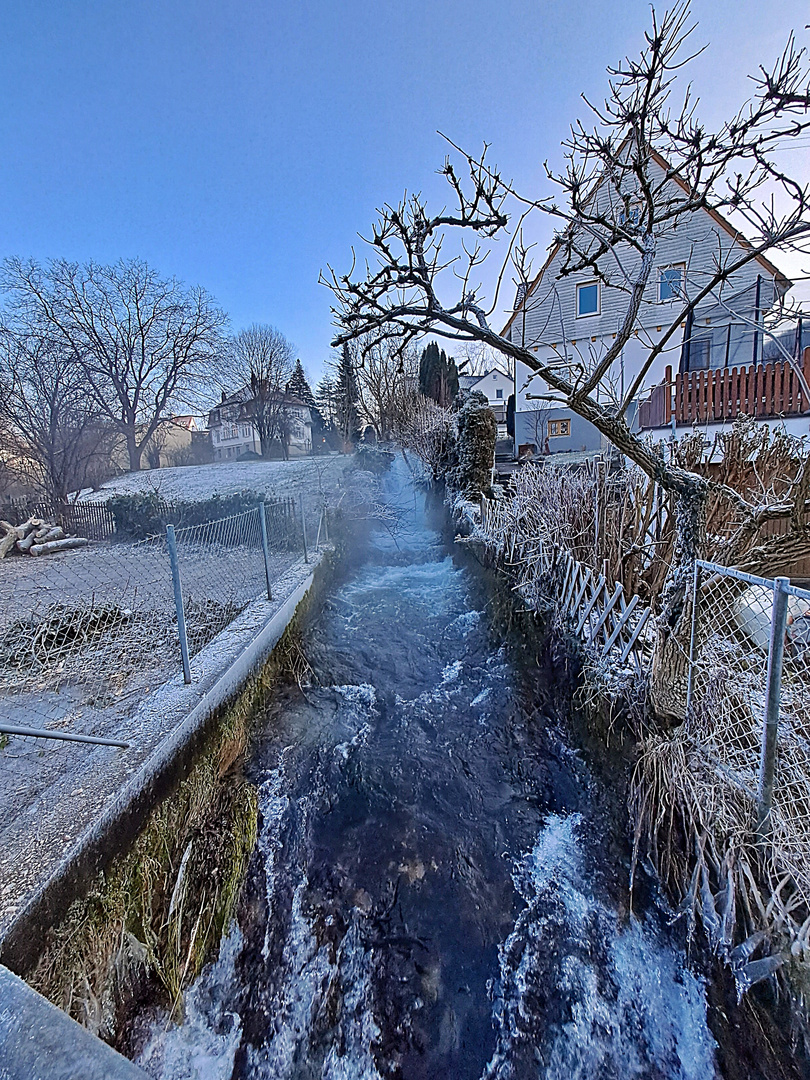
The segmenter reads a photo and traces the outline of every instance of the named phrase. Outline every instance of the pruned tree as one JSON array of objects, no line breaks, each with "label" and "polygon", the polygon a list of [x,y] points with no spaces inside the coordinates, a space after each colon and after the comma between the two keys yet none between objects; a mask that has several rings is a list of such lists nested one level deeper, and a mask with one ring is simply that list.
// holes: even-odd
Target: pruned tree
[{"label": "pruned tree", "polygon": [[0,423],[4,432],[8,470],[26,485],[39,491],[56,504],[65,503],[70,494],[94,482],[100,473],[109,474],[111,449],[115,434],[90,392],[83,365],[65,345],[44,333],[15,333],[5,328],[0,335]]},{"label": "pruned tree", "polygon": [[288,457],[289,441],[291,426],[287,388],[294,371],[295,348],[276,327],[265,324],[253,324],[231,337],[220,371],[220,378],[229,382],[232,389],[242,391],[250,417],[260,441],[262,456],[268,456],[274,443],[278,441],[284,458]]},{"label": "pruned tree", "polygon": [[[626,414],[659,355],[681,344],[684,325],[706,299],[729,305],[735,276],[751,262],[778,251],[807,251],[810,238],[810,189],[785,169],[783,151],[810,126],[807,55],[791,38],[776,63],[753,77],[753,97],[715,131],[700,122],[690,86],[676,101],[678,81],[690,58],[689,4],[681,3],[659,19],[654,12],[641,54],[610,69],[607,101],[593,110],[594,126],[576,122],[566,143],[566,167],[560,174],[547,170],[550,194],[522,195],[482,156],[461,153],[466,179],[449,158],[441,170],[454,196],[454,207],[431,214],[422,196],[407,196],[398,206],[384,205],[368,239],[374,258],[344,275],[329,268],[323,279],[332,291],[337,345],[380,333],[404,348],[422,334],[483,344],[529,369],[543,386],[543,398],[584,418],[667,492],[672,502],[678,537],[658,617],[659,636],[653,670],[653,697],[659,712],[683,715],[686,659],[683,644],[689,629],[689,589],[694,561],[704,550],[706,507],[710,497],[724,498],[733,508],[739,529],[756,532],[776,517],[795,521],[809,551],[810,537],[791,497],[795,489],[805,510],[806,461],[797,465],[793,488],[777,497],[751,498],[669,458],[664,447],[633,433]],[[547,214],[557,222],[562,276],[586,270],[620,301],[615,338],[603,350],[540,360],[525,333],[526,304],[504,334],[491,324],[510,270],[524,299],[536,283],[523,237],[531,215]],[[662,245],[698,211],[732,218],[741,232],[693,277],[688,271],[636,378],[617,401],[616,365],[637,329],[645,292]],[[505,243],[506,253],[490,303],[480,295],[479,268],[492,246]],[[787,303],[776,288],[775,300],[781,316],[787,314]],[[775,332],[757,323],[762,334]]]},{"label": "pruned tree", "polygon": [[10,302],[9,320],[13,330],[31,333],[35,328],[48,335],[59,348],[75,357],[83,370],[86,388],[101,415],[125,440],[131,471],[139,470],[143,449],[177,401],[198,401],[201,382],[218,352],[226,316],[201,287],[187,288],[174,278],[163,278],[142,260],[123,260],[109,267],[92,262],[81,265],[58,259],[43,267],[34,261],[8,259],[3,266],[2,283]]}]

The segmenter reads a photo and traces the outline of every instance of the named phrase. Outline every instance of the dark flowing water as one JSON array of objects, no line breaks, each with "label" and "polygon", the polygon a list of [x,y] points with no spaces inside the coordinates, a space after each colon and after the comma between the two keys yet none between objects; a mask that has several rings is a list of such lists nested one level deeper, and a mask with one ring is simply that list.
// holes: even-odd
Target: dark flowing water
[{"label": "dark flowing water", "polygon": [[138,1060],[155,1077],[377,1080],[381,1077],[516,1080],[633,1077],[704,1080],[715,1076],[715,1044],[706,1022],[705,987],[687,968],[656,910],[626,913],[626,853],[601,780],[596,780],[554,716],[552,693],[538,695],[530,663],[523,668],[493,632],[477,576],[455,558],[399,466],[388,477],[389,496],[406,514],[395,541],[384,531],[374,536],[360,564],[329,601],[309,644],[314,685],[281,693],[270,708],[248,770],[259,787],[260,839],[237,920],[219,954],[187,995],[185,1021],[174,1029],[156,1023]]}]

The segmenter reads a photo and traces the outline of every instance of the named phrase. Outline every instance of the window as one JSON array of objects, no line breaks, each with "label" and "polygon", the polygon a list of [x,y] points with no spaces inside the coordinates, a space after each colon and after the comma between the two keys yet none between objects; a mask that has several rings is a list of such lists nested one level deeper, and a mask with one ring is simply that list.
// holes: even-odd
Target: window
[{"label": "window", "polygon": [[689,344],[688,368],[690,371],[697,370],[704,370],[710,368],[711,348],[711,338],[692,338]]},{"label": "window", "polygon": [[570,436],[570,422],[569,418],[564,420],[551,420],[548,424],[548,431],[549,437],[562,436]]},{"label": "window", "polygon": [[576,293],[577,299],[577,317],[581,317],[599,314],[600,308],[599,282],[591,282],[578,285]]},{"label": "window", "polygon": [[496,390],[496,399],[503,399],[503,389],[499,388],[497,389]]},{"label": "window", "polygon": [[683,295],[685,267],[682,263],[661,268],[659,272],[659,303],[675,299]]}]

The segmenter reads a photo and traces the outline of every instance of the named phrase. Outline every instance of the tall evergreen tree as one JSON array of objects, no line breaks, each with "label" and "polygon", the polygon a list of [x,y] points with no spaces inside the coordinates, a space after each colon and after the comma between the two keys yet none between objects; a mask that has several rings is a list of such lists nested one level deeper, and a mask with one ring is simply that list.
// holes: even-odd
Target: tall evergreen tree
[{"label": "tall evergreen tree", "polygon": [[430,342],[426,347],[420,360],[419,373],[419,389],[423,395],[435,401],[442,407],[449,407],[458,392],[459,384],[455,361],[452,357],[448,358],[435,342]]},{"label": "tall evergreen tree", "polygon": [[347,344],[344,344],[337,367],[336,408],[338,430],[344,444],[344,450],[348,448],[359,440],[361,429],[359,411],[359,393],[351,355]]},{"label": "tall evergreen tree", "polygon": [[327,375],[320,380],[317,389],[317,406],[324,419],[326,428],[333,430],[337,428],[337,383],[334,377]]},{"label": "tall evergreen tree", "polygon": [[327,425],[325,419],[319,407],[314,394],[306,378],[300,359],[297,358],[292,375],[286,387],[286,393],[296,398],[309,407],[311,416],[313,431],[313,436]]},{"label": "tall evergreen tree", "polygon": [[295,397],[313,409],[317,408],[314,395],[305,375],[300,359],[296,359],[292,375],[286,387],[286,392]]}]

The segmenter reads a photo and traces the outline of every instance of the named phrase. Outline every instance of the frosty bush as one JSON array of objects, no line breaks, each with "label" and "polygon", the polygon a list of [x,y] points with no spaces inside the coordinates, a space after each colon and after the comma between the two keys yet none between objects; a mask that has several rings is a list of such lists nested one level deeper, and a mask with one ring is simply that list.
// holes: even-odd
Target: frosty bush
[{"label": "frosty bush", "polygon": [[485,396],[478,391],[460,391],[455,400],[453,408],[456,415],[456,436],[452,467],[447,473],[447,479],[451,486],[467,498],[476,499],[491,486],[496,436],[496,421]]}]

